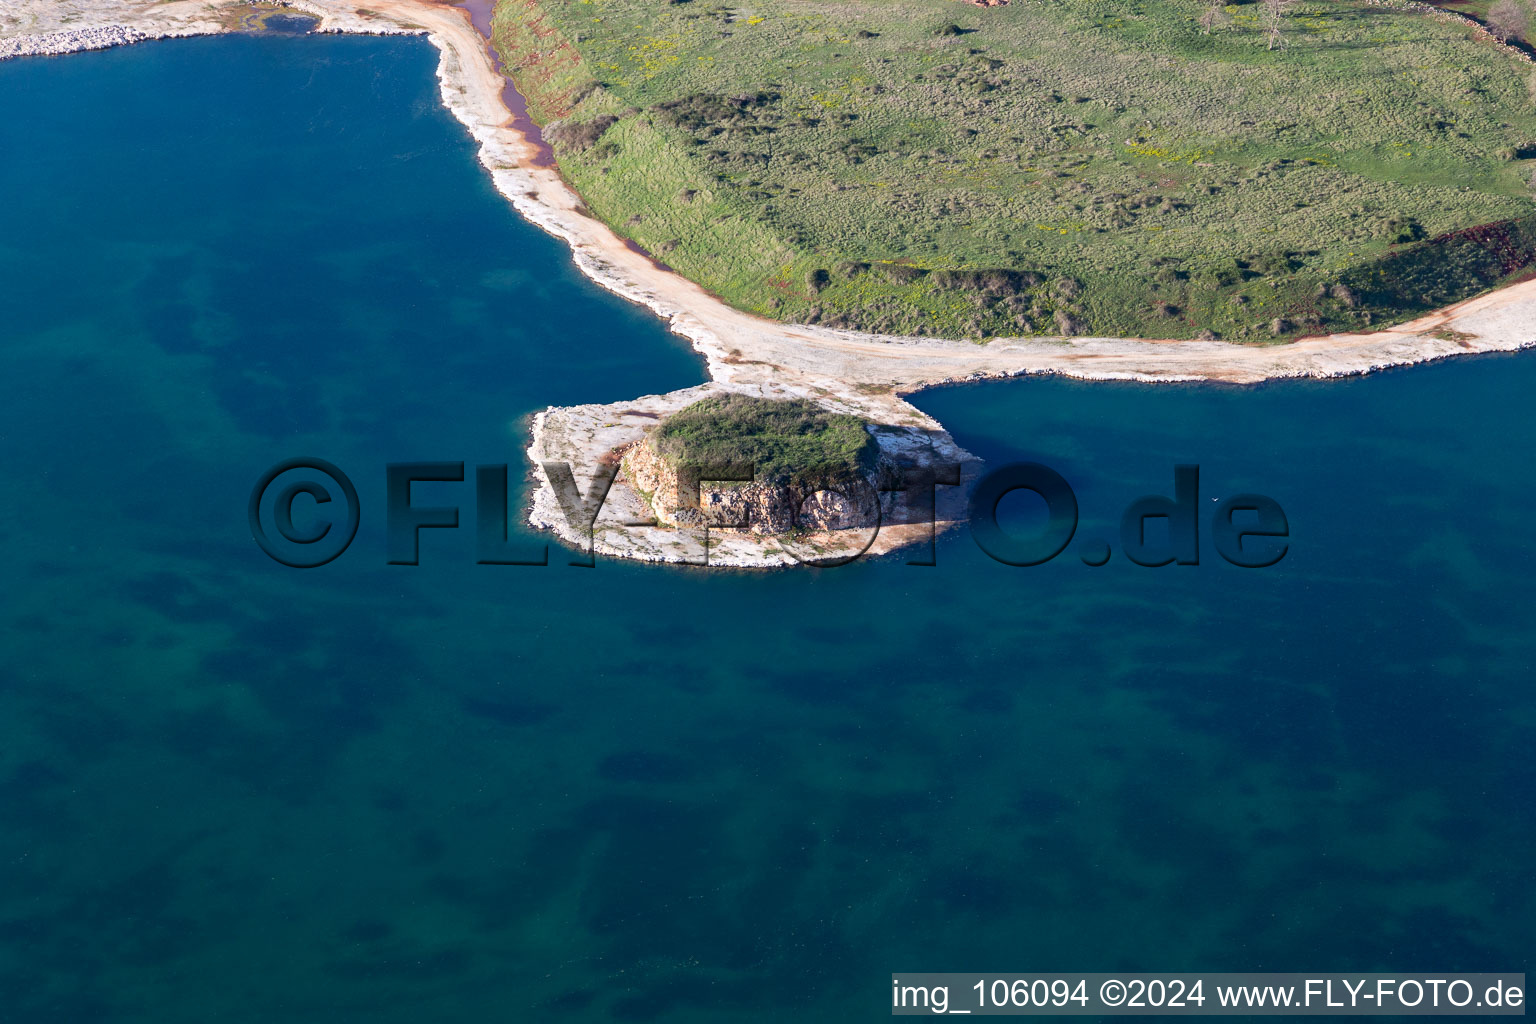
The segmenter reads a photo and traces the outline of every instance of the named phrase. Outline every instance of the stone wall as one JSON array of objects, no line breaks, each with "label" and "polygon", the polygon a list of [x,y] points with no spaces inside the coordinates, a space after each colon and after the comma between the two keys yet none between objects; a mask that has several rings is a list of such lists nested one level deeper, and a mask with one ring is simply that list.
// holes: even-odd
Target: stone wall
[{"label": "stone wall", "polygon": [[1437,7],[1421,0],[1365,0],[1366,5],[1423,13],[1443,22],[1464,25],[1473,29],[1473,37],[1487,43],[1528,64],[1536,64],[1531,55],[1519,47],[1500,41],[1481,23],[1471,16]]}]

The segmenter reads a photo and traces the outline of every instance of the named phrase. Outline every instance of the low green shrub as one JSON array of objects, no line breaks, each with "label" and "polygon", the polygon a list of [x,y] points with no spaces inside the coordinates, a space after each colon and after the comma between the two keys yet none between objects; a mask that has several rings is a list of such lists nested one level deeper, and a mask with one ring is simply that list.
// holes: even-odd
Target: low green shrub
[{"label": "low green shrub", "polygon": [[732,394],[702,399],[669,416],[650,434],[649,441],[656,453],[673,465],[718,466],[752,463],[757,480],[804,486],[826,485],[839,479],[872,472],[878,462],[879,446],[858,417],[833,413],[807,399],[779,400]]}]

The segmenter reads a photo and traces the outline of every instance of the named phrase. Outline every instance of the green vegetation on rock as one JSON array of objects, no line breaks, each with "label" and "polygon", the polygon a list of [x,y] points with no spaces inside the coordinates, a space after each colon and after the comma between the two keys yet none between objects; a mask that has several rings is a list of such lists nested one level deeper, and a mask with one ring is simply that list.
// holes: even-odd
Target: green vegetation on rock
[{"label": "green vegetation on rock", "polygon": [[1030,0],[984,9],[948,0],[757,0],[741,8],[704,0],[503,0],[495,16],[496,42],[537,120],[549,125],[563,171],[596,215],[733,305],[781,319],[890,332],[966,336],[1081,333],[1246,340],[1391,323],[1508,280],[1536,259],[1531,177],[1536,167],[1536,100],[1528,83],[1532,69],[1453,22],[1362,0],[1302,0],[1288,9],[1282,44],[1272,49],[1259,4],[1233,4],[1202,26],[1207,0]]},{"label": "green vegetation on rock", "polygon": [[879,447],[858,417],[832,413],[808,399],[776,400],[736,394],[701,399],[669,416],[650,434],[649,441],[656,453],[674,466],[689,465],[701,467],[752,464],[757,481],[819,485],[867,473],[875,467]]}]

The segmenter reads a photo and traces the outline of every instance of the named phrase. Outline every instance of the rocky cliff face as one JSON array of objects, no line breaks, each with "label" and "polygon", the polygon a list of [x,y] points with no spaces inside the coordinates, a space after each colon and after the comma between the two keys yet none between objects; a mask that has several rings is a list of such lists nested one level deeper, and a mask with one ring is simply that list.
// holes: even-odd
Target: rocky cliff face
[{"label": "rocky cliff face", "polygon": [[701,481],[696,488],[654,450],[645,439],[630,447],[623,456],[621,467],[631,486],[647,500],[659,521],[671,526],[707,526],[742,529],[761,535],[779,535],[796,530],[823,531],[873,527],[879,519],[879,487],[895,470],[883,461],[871,478],[849,481],[836,491],[810,489],[771,481],[737,482]]},{"label": "rocky cliff face", "polygon": [[[527,521],[536,527],[553,531],[566,543],[595,555],[662,563],[753,568],[788,567],[837,558],[875,556],[929,543],[935,535],[965,521],[970,491],[981,464],[920,411],[894,397],[854,392],[849,398],[837,399],[836,411],[860,417],[879,447],[875,467],[960,468],[961,484],[934,486],[931,505],[920,500],[921,492],[881,491],[879,531],[866,526],[837,531],[806,529],[806,537],[765,532],[787,523],[784,514],[760,516],[758,529],[704,529],[675,526],[679,513],[676,474],[665,472],[655,451],[637,451],[669,417],[705,398],[741,393],[780,400],[807,397],[781,386],[709,383],[675,392],[608,404],[552,408],[533,417],[527,456],[535,475]],[[559,500],[545,464],[569,466],[580,489],[586,490],[598,465],[617,462],[621,469],[594,523],[575,515]],[[754,508],[774,508],[771,496],[748,494],[743,498]],[[817,500],[805,509],[808,519],[826,514]],[[704,502],[709,503],[712,491],[725,501],[723,486],[705,489]],[[830,516],[813,521],[830,524]]]}]

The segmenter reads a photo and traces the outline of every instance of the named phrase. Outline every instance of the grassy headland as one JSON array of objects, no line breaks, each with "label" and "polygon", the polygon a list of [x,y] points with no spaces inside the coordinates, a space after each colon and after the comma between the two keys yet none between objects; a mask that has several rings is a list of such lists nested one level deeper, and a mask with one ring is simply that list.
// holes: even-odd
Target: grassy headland
[{"label": "grassy headland", "polygon": [[495,42],[560,156],[562,170],[596,216],[734,305],[777,318],[900,333],[970,336],[1073,333],[1252,340],[1393,322],[1488,288],[1536,263],[1536,89],[1531,68],[1451,23],[1357,0],[1298,2],[1285,20],[1285,45],[1270,50],[1257,3],[1226,6],[1209,32],[1201,24],[1204,0],[1023,0],[988,10],[947,0],[758,0],[739,8],[702,0],[502,0],[495,13]]}]

